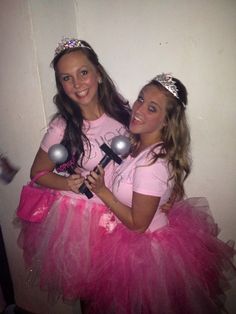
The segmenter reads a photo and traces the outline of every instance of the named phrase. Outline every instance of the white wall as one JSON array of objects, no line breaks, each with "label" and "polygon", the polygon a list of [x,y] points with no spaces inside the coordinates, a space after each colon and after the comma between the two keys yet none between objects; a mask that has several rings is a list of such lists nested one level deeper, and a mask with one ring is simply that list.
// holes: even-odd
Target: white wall
[{"label": "white wall", "polygon": [[2,228],[15,290],[16,301],[19,306],[38,314],[80,313],[79,306],[74,307],[60,303],[55,306],[48,304],[45,294],[29,287],[27,283],[26,274],[23,267],[22,252],[18,249],[16,241],[19,231],[12,223],[21,187],[29,178],[29,171],[49,117],[55,110],[51,100],[55,91],[53,70],[49,66],[57,43],[65,33],[71,36],[76,35],[75,10],[74,1],[52,1],[0,0],[0,32],[1,50],[0,65],[1,71],[0,78],[1,82],[0,93],[1,104],[0,129],[0,150],[8,155],[13,163],[21,167],[13,182],[8,185],[0,184],[0,194],[1,198],[0,211],[0,220]]},{"label": "white wall", "polygon": [[[0,132],[0,150],[6,152],[14,163],[22,167],[11,185],[0,185],[0,220],[2,225],[15,287],[17,300],[19,304],[39,314],[68,313],[76,309],[67,306],[55,308],[47,305],[44,295],[35,290],[22,289],[25,285],[21,254],[16,244],[17,232],[11,222],[18,199],[21,186],[28,178],[29,168],[48,120],[54,109],[51,99],[54,93],[53,73],[49,66],[56,43],[62,36],[75,34],[91,43],[100,57],[101,61],[116,82],[124,96],[133,101],[142,85],[148,80],[162,71],[171,72],[184,82],[189,92],[189,106],[188,111],[192,137],[193,171],[187,182],[187,191],[189,196],[207,196],[212,212],[222,230],[220,235],[221,239],[236,239],[235,227],[236,223],[235,207],[236,169],[234,157],[236,152],[235,125],[236,107],[234,101],[236,97],[235,80],[234,76],[236,68],[235,54],[236,48],[236,2],[232,0],[178,0],[148,0],[144,1],[132,0],[98,0],[51,1],[1,0],[0,7],[1,75],[0,97],[1,101]],[[236,288],[230,290],[227,304],[230,314],[236,313]]]}]

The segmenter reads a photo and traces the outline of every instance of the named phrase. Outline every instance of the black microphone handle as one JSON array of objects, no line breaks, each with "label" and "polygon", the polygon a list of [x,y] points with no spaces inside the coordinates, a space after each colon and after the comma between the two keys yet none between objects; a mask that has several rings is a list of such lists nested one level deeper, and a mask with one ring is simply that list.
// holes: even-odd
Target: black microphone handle
[{"label": "black microphone handle", "polygon": [[[107,155],[105,155],[101,160],[99,163],[100,166],[102,166],[102,168],[105,168],[110,161],[111,161],[111,157]],[[99,169],[98,171],[97,167],[95,167],[94,172],[95,170],[98,174],[99,173]]]},{"label": "black microphone handle", "polygon": [[88,199],[92,198],[93,197],[93,193],[89,190],[85,183],[84,182],[81,186],[80,185],[79,192],[86,195]]},{"label": "black microphone handle", "polygon": [[[93,197],[93,194],[92,193],[88,188],[84,182],[80,187],[79,189],[80,193],[85,194],[89,199]],[[102,167],[103,169],[111,160],[110,156],[106,155],[105,155],[99,163]],[[99,173],[99,170],[96,166],[93,171],[96,171],[94,172]]]}]

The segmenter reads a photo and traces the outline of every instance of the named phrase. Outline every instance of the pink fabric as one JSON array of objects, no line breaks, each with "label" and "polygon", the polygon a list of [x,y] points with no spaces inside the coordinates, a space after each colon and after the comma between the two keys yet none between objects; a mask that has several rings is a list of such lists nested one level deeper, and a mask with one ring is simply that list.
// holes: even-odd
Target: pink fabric
[{"label": "pink fabric", "polygon": [[[105,114],[103,114],[99,119],[92,121],[84,121],[84,130],[91,144],[91,155],[87,150],[85,153],[85,157],[83,165],[83,169],[81,169],[81,173],[85,178],[89,172],[95,168],[104,155],[104,153],[99,147],[104,143],[110,145],[113,138],[118,135],[125,135],[127,132],[123,125]],[[44,136],[41,143],[41,147],[46,153],[52,145],[60,143],[63,139],[65,127],[65,122],[63,118],[59,117],[50,123],[47,132]],[[106,185],[110,185],[115,166],[114,162],[110,162],[106,167],[105,178]],[[99,198],[94,195],[94,200],[95,198],[98,203],[102,203]],[[63,194],[70,195],[74,193],[64,191]],[[85,195],[81,195],[81,198],[87,199]]]},{"label": "pink fabric", "polygon": [[[24,258],[31,275],[32,280],[36,279],[41,287],[56,299],[61,298],[66,301],[74,301],[79,298],[92,300],[87,314],[200,314],[220,314],[225,289],[229,287],[228,274],[235,275],[236,271],[235,267],[232,263],[232,259],[235,254],[233,247],[217,238],[218,232],[217,227],[209,211],[207,201],[203,198],[197,198],[186,200],[175,205],[171,210],[166,222],[167,217],[158,211],[150,227],[145,233],[141,234],[128,230],[124,225],[118,222],[108,209],[95,198],[88,200],[80,195],[61,191],[52,205],[45,220],[40,223],[32,223],[22,222],[23,227],[18,242],[24,253]],[[169,196],[170,188],[165,182],[168,177],[166,164],[159,162],[154,166],[150,181],[144,178],[143,170],[148,167],[136,167],[134,171],[130,173],[127,161],[127,179],[125,163],[121,177],[118,171],[115,176],[114,192],[120,194],[122,199],[130,202],[133,184],[135,190],[156,196],[155,189],[163,202]],[[120,133],[119,124],[114,123],[116,131],[106,132],[104,136],[100,133],[94,137],[92,160],[87,163],[88,169],[98,162],[102,156],[100,150],[94,147],[99,147],[104,138],[109,141],[114,133]],[[92,130],[98,130],[109,118],[104,115],[99,122],[92,123],[89,136],[93,137]],[[145,161],[144,155],[143,158],[129,161],[140,165]],[[48,137],[44,137],[43,144],[48,143],[48,148],[53,142]],[[122,175],[125,179],[123,184]],[[156,170],[157,175],[153,175]],[[126,191],[128,196],[126,200]]]},{"label": "pink fabric", "polygon": [[[98,163],[104,154],[99,147],[104,143],[110,145],[113,138],[118,135],[125,135],[126,131],[123,125],[105,114],[104,113],[101,117],[96,120],[92,121],[84,121],[84,131],[91,144],[91,153],[90,155],[88,149],[85,153],[85,161],[83,165],[86,174],[94,168]],[[50,123],[49,127],[41,143],[41,147],[46,153],[52,145],[60,143],[63,137],[65,128],[65,122],[63,118],[58,117]]]},{"label": "pink fabric", "polygon": [[99,221],[101,216],[106,210],[105,206],[92,201],[83,200],[77,196],[73,198],[67,195],[59,195],[50,209],[46,219],[40,223],[34,223],[22,222],[22,230],[18,240],[18,244],[23,250],[25,263],[29,271],[29,283],[38,284],[42,290],[46,290],[49,293],[51,301],[55,296],[55,302],[59,298],[69,301],[75,301],[79,298],[84,296],[87,290],[87,279],[91,264],[91,252],[97,240],[99,242]]},{"label": "pink fabric", "polygon": [[129,230],[121,224],[117,225],[113,232],[108,232],[105,228],[101,228],[99,237],[103,240],[96,243],[93,253],[93,264],[90,270],[88,296],[91,300],[90,308],[87,313],[106,314],[200,314],[220,314],[223,307],[224,292],[229,286],[228,277],[236,274],[236,269],[232,262],[235,252],[232,246],[223,242],[217,238],[218,231],[217,226],[210,214],[206,198],[192,198],[176,204],[171,210],[168,225],[158,230],[140,234]]},{"label": "pink fabric", "polygon": [[[158,209],[148,229],[142,234],[129,230],[108,210],[102,214],[99,223],[101,227],[97,236],[100,240],[96,243],[92,252],[92,263],[89,274],[87,293],[87,298],[91,300],[87,314],[188,314],[220,314],[224,306],[222,300],[225,288],[229,287],[227,275],[236,274],[236,269],[232,261],[235,251],[233,247],[217,238],[218,230],[209,210],[207,200],[203,198],[191,198],[178,203],[173,206],[168,217]],[[160,204],[165,203],[170,194],[173,183],[169,180],[169,173],[167,165],[164,160],[159,160],[154,164],[149,166],[148,151],[145,151],[135,158],[129,157],[116,171],[114,175],[113,192],[121,202],[131,206],[133,191],[149,195],[159,196],[161,200]]]},{"label": "pink fabric", "polygon": [[232,263],[232,259],[235,252],[232,247],[217,238],[218,232],[217,226],[210,214],[206,200],[201,198],[190,199],[175,205],[171,212],[168,225],[154,232],[148,232],[141,234],[130,231],[120,223],[108,230],[99,224],[102,217],[109,217],[106,206],[91,201],[81,200],[77,195],[73,198],[66,195],[58,195],[57,199],[50,209],[46,220],[41,223],[30,223],[24,222],[21,234],[18,240],[19,245],[23,248],[25,261],[30,271],[30,278],[33,282],[37,281],[41,288],[49,293],[51,298],[55,296],[55,301],[59,298],[71,302],[80,298],[93,300],[87,313],[106,314],[157,314],[212,314],[219,313],[225,289],[229,287],[227,275],[233,275],[236,271]]},{"label": "pink fabric", "polygon": [[[41,288],[49,292],[50,298],[54,295],[56,299],[60,297],[65,300],[73,301],[84,295],[85,291],[84,285],[91,265],[91,251],[96,241],[98,241],[98,234],[99,222],[103,213],[107,210],[100,199],[95,196],[89,201],[86,196],[66,191],[58,191],[56,198],[49,210],[46,219],[40,223],[29,223],[22,221],[22,229],[18,241],[19,245],[23,250],[24,258],[32,280],[38,281]],[[84,168],[82,173],[84,176],[95,167],[102,158],[104,154],[99,147],[104,142],[109,145],[113,137],[119,135],[124,135],[126,131],[123,125],[104,114],[100,118],[94,121],[85,121],[84,126],[86,134],[91,143],[92,150],[90,156],[86,153],[87,158],[84,164]],[[53,145],[61,142],[64,134],[65,126],[65,121],[61,118],[57,118],[51,122],[41,144],[41,148],[46,152]],[[107,185],[113,171],[114,164],[111,162],[106,168],[106,179]]]},{"label": "pink fabric", "polygon": [[132,205],[132,199],[133,191],[137,192],[141,194],[156,196],[161,197],[159,206],[148,230],[153,231],[166,225],[168,222],[166,215],[160,211],[160,206],[167,202],[171,193],[172,185],[172,181],[168,181],[169,177],[169,173],[167,165],[165,161],[160,159],[150,166],[150,156],[148,156],[149,150],[145,150],[135,158],[128,156],[121,166],[117,167],[113,177],[112,191],[119,201],[131,207]]},{"label": "pink fabric", "polygon": [[60,117],[56,117],[49,125],[47,131],[43,138],[41,142],[41,148],[46,152],[48,152],[49,149],[52,145],[57,144],[61,142],[63,138],[66,125],[66,123],[64,119]]}]

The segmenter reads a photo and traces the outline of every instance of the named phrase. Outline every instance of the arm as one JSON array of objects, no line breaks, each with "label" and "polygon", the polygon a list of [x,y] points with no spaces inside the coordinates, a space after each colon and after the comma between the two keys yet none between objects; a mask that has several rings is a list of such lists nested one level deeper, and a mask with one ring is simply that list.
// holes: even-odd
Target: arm
[{"label": "arm", "polygon": [[160,198],[155,196],[144,195],[139,193],[133,192],[132,203],[132,207],[129,207],[121,203],[105,185],[104,182],[104,170],[99,165],[99,169],[100,175],[93,171],[88,177],[86,183],[89,188],[105,203],[124,225],[125,225],[130,229],[137,232],[143,232],[147,229],[150,224],[157,209],[159,204]]},{"label": "arm", "polygon": [[78,193],[78,188],[83,183],[83,179],[78,172],[78,175],[74,175],[67,177],[61,176],[57,174],[52,172],[56,166],[50,159],[48,155],[48,150],[52,145],[60,143],[64,135],[64,131],[66,127],[66,123],[64,119],[60,117],[57,117],[50,122],[48,129],[41,142],[40,147],[35,157],[33,164],[31,168],[31,178],[35,176],[39,171],[47,170],[51,171],[50,173],[41,177],[37,181],[37,183],[50,188],[61,190],[74,191],[72,192]]},{"label": "arm", "polygon": [[174,190],[175,189],[173,189],[171,194],[167,202],[161,205],[160,210],[161,208],[161,211],[167,214],[168,214],[171,209],[173,206],[177,198],[176,193]]},{"label": "arm", "polygon": [[[47,187],[59,190],[74,191],[72,192],[78,193],[78,190],[80,186],[84,180],[81,176],[80,174],[74,174],[68,177],[61,176],[55,173],[51,172],[50,173],[39,178],[37,181],[39,184]],[[40,147],[36,155],[32,166],[30,175],[32,179],[38,172],[45,170],[53,171],[55,167],[55,165],[49,158],[47,153],[41,148]]]}]

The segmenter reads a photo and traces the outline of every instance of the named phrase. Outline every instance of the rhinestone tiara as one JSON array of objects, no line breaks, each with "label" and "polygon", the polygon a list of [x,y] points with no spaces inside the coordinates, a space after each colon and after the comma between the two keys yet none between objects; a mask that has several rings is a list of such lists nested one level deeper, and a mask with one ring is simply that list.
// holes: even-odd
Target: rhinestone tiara
[{"label": "rhinestone tiara", "polygon": [[170,92],[177,98],[179,99],[178,93],[178,89],[176,85],[175,86],[175,81],[173,81],[173,76],[171,74],[163,73],[158,75],[152,79],[156,81],[157,81]]},{"label": "rhinestone tiara", "polygon": [[68,38],[64,37],[58,44],[57,48],[55,50],[55,56],[56,56],[62,52],[62,51],[73,48],[80,48],[92,49],[89,46],[85,45],[81,42],[81,40],[73,38]]}]

